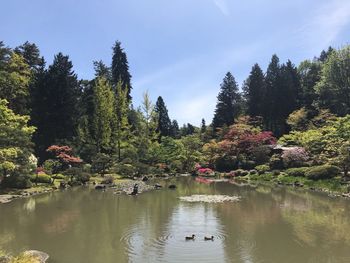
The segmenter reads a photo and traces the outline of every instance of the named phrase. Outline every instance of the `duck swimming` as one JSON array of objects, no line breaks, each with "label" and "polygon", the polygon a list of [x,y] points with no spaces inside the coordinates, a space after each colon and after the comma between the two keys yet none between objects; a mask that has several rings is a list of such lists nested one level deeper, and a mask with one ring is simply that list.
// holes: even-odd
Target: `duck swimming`
[{"label": "duck swimming", "polygon": [[214,240],[214,236],[210,236],[212,237],[204,237],[204,240],[207,241],[211,240],[212,242]]},{"label": "duck swimming", "polygon": [[188,240],[194,240],[195,239],[195,235],[193,233],[192,236],[186,236],[185,239]]}]

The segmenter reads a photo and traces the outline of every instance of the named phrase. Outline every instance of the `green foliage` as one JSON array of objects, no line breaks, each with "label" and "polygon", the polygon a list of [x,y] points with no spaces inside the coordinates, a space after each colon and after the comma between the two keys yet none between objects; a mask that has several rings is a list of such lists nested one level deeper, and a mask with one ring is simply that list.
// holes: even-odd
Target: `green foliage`
[{"label": "green foliage", "polygon": [[37,174],[37,175],[32,177],[31,180],[34,183],[39,183],[50,184],[52,183],[52,179],[51,176],[50,176],[46,174]]},{"label": "green foliage", "polygon": [[160,96],[159,96],[156,103],[155,109],[158,119],[157,124],[158,122],[157,132],[158,132],[160,136],[169,136],[170,134],[171,125],[171,121],[168,115],[168,111],[164,102],[163,98]]},{"label": "green foliage", "polygon": [[[7,100],[0,100],[0,172],[2,176],[6,176],[11,185],[17,186],[17,181],[20,187],[26,187],[25,178],[23,180],[19,178],[29,174],[29,173],[32,168],[30,159],[32,147],[31,137],[35,130],[33,126],[28,126],[29,117],[14,114],[14,112],[7,107]],[[11,177],[16,177],[12,179]]]},{"label": "green foliage", "polygon": [[273,170],[279,169],[283,169],[284,167],[284,163],[282,158],[281,155],[277,154],[273,154],[275,155],[272,155],[269,161],[269,167]]},{"label": "green foliage", "polygon": [[350,102],[348,94],[350,93],[350,46],[347,46],[341,49],[331,52],[324,64],[322,68],[322,76],[320,81],[317,85],[317,91],[320,97],[320,104],[325,107],[329,109],[334,113],[340,116],[343,116],[350,113]]},{"label": "green foliage", "polygon": [[52,159],[48,159],[42,165],[46,173],[51,174],[56,173],[60,170],[61,166],[61,162],[60,164],[59,160]]},{"label": "green foliage", "polygon": [[317,166],[309,168],[305,173],[305,176],[308,178],[313,180],[328,179],[332,178],[340,174],[340,170],[338,167],[330,165],[320,165],[322,166]]},{"label": "green foliage", "polygon": [[9,52],[9,58],[0,67],[0,98],[5,99],[9,102],[8,106],[16,113],[21,115],[25,114],[29,114],[29,85],[31,76],[31,72],[28,64],[27,64],[22,56],[13,52]]},{"label": "green foliage", "polygon": [[25,189],[29,188],[33,185],[32,184],[28,176],[14,175],[6,177],[1,181],[1,187],[4,188],[8,188]]},{"label": "green foliage", "polygon": [[289,176],[300,177],[304,177],[306,172],[309,170],[309,167],[300,167],[296,168],[290,168],[285,171],[285,173]]},{"label": "green foliage", "polygon": [[241,97],[238,86],[232,74],[228,72],[223,80],[219,94],[214,116],[213,121],[213,125],[214,129],[221,127],[224,125],[229,125],[233,124],[235,118],[240,114],[241,110]]},{"label": "green foliage", "polygon": [[66,179],[66,176],[62,174],[53,174],[52,177],[53,179],[57,179],[64,180]]},{"label": "green foliage", "polygon": [[270,171],[270,166],[265,164],[263,165],[259,165],[255,167],[255,170],[257,170],[258,174],[263,174],[267,172],[268,171]]}]

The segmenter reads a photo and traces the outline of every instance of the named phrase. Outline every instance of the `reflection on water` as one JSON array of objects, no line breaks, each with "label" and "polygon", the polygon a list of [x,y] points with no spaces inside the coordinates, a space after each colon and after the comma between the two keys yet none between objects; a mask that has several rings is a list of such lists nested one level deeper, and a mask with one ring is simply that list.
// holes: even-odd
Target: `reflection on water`
[{"label": "reflection on water", "polygon": [[[350,262],[350,202],[342,199],[332,199],[322,194],[261,186],[254,188],[226,183],[202,184],[190,178],[171,179],[167,184],[175,183],[179,187],[174,192],[165,187],[161,190],[147,193],[137,196],[116,195],[111,192],[102,192],[81,188],[18,200],[0,206],[0,249],[16,253],[25,249],[38,249],[50,254],[52,263],[139,262],[242,262],[246,263],[315,262]],[[178,197],[195,194],[207,194],[236,195],[241,196],[241,202],[211,203],[189,203],[180,201]],[[184,236],[197,235],[195,240],[186,241]],[[214,241],[204,241],[204,236],[215,236]]]}]

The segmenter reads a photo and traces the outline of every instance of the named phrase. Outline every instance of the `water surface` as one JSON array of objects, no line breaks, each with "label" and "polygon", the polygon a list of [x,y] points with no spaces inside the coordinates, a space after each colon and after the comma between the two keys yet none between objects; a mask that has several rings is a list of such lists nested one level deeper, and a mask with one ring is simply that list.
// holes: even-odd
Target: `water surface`
[{"label": "water surface", "polygon": [[[264,262],[268,263],[295,262],[350,262],[350,201],[342,199],[332,199],[324,195],[305,191],[281,188],[237,186],[229,183],[201,184],[188,177],[160,182],[165,185],[174,183],[179,187],[175,190],[164,189],[135,196],[116,195],[111,191],[104,192],[82,188],[75,189],[16,200],[7,204],[0,205],[0,249],[14,253],[29,249],[41,250],[50,254],[50,263],[168,262]],[[177,197],[193,194],[220,194],[241,196],[241,201],[216,204],[182,202]],[[185,237],[194,233],[198,237],[193,241],[185,241]],[[203,236],[215,236],[214,241],[204,241]]]}]

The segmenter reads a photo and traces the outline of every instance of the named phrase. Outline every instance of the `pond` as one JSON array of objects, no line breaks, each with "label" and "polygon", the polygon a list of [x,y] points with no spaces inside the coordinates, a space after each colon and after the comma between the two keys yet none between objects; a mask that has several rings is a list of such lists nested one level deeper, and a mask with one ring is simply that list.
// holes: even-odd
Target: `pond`
[{"label": "pond", "polygon": [[[332,199],[323,194],[280,187],[280,188],[239,186],[222,182],[207,184],[196,182],[192,177],[181,177],[159,182],[165,186],[174,183],[178,186],[176,190],[164,189],[145,193],[137,196],[115,195],[112,190],[104,192],[86,188],[79,188],[15,200],[11,203],[0,205],[0,249],[14,253],[29,249],[35,249],[47,252],[50,256],[50,263],[141,262],[263,262],[271,263],[293,262],[350,262],[350,201],[343,199]],[[210,203],[187,202],[179,200],[179,196],[187,196],[194,194],[238,195],[242,198],[239,202]],[[204,236],[214,236],[214,241],[204,241]],[[185,236],[196,235],[195,240],[185,240]]]}]

